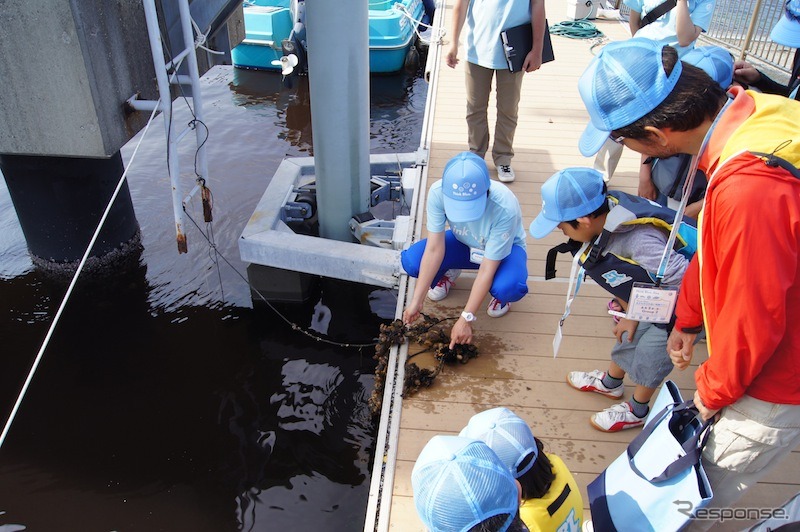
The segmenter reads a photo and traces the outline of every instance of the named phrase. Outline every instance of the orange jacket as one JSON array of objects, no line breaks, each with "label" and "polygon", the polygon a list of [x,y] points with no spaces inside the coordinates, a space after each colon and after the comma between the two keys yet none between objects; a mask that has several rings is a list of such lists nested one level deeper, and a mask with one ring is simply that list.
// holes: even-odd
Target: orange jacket
[{"label": "orange jacket", "polygon": [[780,166],[767,164],[767,158],[756,156],[751,152],[772,153],[800,169],[800,103],[778,96],[765,95],[736,88],[732,90],[735,99],[717,124],[699,165],[710,177],[699,227],[700,239],[698,252],[685,274],[678,303],[676,328],[685,329],[704,323],[708,340],[709,359],[698,368],[695,377],[699,394],[707,407],[716,410],[733,403],[745,394],[767,402],[783,404],[800,404],[800,179]]}]

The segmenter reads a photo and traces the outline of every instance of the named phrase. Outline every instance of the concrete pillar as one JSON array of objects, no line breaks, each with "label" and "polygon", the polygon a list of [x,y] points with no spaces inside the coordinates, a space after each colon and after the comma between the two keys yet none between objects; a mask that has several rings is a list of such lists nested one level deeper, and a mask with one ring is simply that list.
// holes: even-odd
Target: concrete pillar
[{"label": "concrete pillar", "polygon": [[[40,268],[59,276],[72,274],[80,261],[124,169],[121,156],[118,151],[113,157],[104,159],[10,155],[0,155],[0,169],[4,176],[34,263]],[[128,186],[125,182],[112,208],[90,256],[95,259],[87,263],[87,268],[95,271],[106,268],[121,260],[126,261],[131,253],[138,254],[141,248],[139,226],[135,216]]]},{"label": "concrete pillar", "polygon": [[[369,136],[369,51],[368,0],[306,0],[306,20],[312,126],[320,233],[320,237],[350,242],[354,240],[347,223],[354,214],[368,211],[370,189]],[[343,31],[331,31],[336,27]]]}]

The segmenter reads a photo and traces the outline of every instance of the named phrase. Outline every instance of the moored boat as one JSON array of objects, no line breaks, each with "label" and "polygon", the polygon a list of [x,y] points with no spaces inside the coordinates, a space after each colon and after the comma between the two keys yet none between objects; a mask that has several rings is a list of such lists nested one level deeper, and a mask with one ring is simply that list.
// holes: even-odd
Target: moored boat
[{"label": "moored boat", "polygon": [[[286,73],[304,73],[306,69],[305,0],[252,0],[244,4],[245,40],[231,51],[234,66],[241,68],[282,71]],[[416,60],[417,23],[426,19],[426,11],[422,0],[369,0],[369,53],[370,73],[389,73],[401,70],[408,63]],[[281,59],[294,54],[297,60]]]}]

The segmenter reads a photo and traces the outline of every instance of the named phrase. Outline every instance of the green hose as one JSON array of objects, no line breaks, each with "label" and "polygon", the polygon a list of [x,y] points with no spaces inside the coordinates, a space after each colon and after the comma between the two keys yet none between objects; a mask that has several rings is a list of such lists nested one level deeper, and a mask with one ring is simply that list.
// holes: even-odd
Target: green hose
[{"label": "green hose", "polygon": [[607,38],[595,25],[584,18],[572,21],[565,21],[549,26],[549,31],[551,35],[560,35],[568,38],[577,39],[596,39],[590,48],[593,54],[595,47],[605,42]]}]

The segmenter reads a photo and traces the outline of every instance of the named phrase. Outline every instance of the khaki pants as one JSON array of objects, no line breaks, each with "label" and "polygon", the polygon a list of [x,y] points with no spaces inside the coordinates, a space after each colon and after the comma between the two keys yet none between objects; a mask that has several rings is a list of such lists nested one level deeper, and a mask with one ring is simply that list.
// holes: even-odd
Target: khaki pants
[{"label": "khaki pants", "polygon": [[518,109],[524,72],[511,73],[507,70],[498,70],[490,69],[466,62],[466,76],[468,143],[470,151],[484,158],[488,150],[490,138],[488,120],[488,106],[493,77],[496,78],[497,117],[492,152],[492,156],[495,166],[509,165],[513,156],[513,142],[518,116]]},{"label": "khaki pants", "polygon": [[[722,410],[722,416],[715,424],[701,458],[715,496],[706,509],[731,508],[739,498],[800,444],[800,405],[783,405],[770,403],[745,395],[732,405]],[[715,520],[693,520],[687,530],[695,531],[708,529],[717,522]],[[773,507],[778,508],[784,501],[776,500]]]}]

